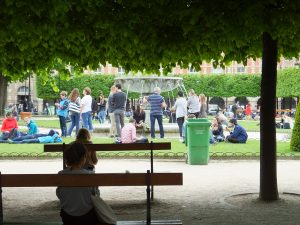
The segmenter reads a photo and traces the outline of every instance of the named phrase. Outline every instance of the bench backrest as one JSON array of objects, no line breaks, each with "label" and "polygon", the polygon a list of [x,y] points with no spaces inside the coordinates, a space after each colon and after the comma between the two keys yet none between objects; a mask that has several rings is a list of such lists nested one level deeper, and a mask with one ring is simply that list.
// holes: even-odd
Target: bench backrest
[{"label": "bench backrest", "polygon": [[[170,142],[166,142],[156,143],[150,142],[152,143],[139,143],[119,144],[85,144],[88,150],[95,151],[132,151],[151,150],[170,150],[171,148],[171,144]],[[69,144],[45,144],[44,147],[44,152],[63,152],[64,148],[68,148]]]},{"label": "bench backrest", "polygon": [[182,185],[182,173],[109,173],[105,174],[74,174],[70,175],[62,174],[0,174],[0,187],[32,187],[67,186],[71,187],[94,186],[136,186],[159,185]]}]

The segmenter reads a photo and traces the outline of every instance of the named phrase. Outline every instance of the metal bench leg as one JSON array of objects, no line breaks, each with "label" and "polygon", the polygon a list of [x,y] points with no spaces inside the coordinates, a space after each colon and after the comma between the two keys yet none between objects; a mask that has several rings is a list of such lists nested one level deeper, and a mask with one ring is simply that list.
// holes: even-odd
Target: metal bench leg
[{"label": "metal bench leg", "polygon": [[2,197],[2,191],[1,176],[1,171],[0,173],[0,225],[3,225],[3,212]]},{"label": "metal bench leg", "polygon": [[150,191],[151,175],[149,170],[147,170],[147,187],[146,191],[147,195],[147,214],[146,223],[147,225],[151,225],[151,207],[150,192]]}]

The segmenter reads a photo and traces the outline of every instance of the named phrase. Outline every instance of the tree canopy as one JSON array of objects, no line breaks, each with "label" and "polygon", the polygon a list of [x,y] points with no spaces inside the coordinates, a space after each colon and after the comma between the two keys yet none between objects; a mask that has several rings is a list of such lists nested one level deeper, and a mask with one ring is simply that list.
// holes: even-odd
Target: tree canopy
[{"label": "tree canopy", "polygon": [[238,1],[234,0],[225,1],[219,0],[204,1],[198,0],[164,0],[142,1],[117,0],[111,1],[87,0],[83,1],[71,0],[60,1],[54,0],[45,1],[41,0],[8,0],[0,2],[0,51],[4,57],[0,57],[0,71],[14,80],[24,78],[23,72],[52,68],[56,58],[60,58],[65,62],[79,68],[89,65],[95,68],[100,63],[105,65],[107,61],[116,66],[120,65],[127,70],[135,70],[157,72],[161,65],[167,73],[176,63],[185,68],[191,63],[196,69],[203,60],[209,61],[213,60],[217,64],[229,63],[233,60],[244,63],[248,57],[261,57],[262,51],[261,37],[263,32],[268,32],[278,44],[279,55],[287,57],[298,56],[300,45],[300,2],[291,0],[254,0],[250,1],[242,0]]}]

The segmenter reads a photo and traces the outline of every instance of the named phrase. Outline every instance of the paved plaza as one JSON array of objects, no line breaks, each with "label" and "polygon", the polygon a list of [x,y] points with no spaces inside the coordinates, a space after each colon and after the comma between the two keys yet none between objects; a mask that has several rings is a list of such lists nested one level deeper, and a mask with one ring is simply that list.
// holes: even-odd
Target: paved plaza
[{"label": "paved plaza", "polygon": [[[183,172],[184,186],[155,187],[154,191],[155,197],[152,214],[154,219],[181,219],[185,225],[252,225],[256,224],[271,225],[295,225],[300,223],[300,197],[294,194],[300,194],[300,163],[295,160],[278,160],[278,186],[281,200],[271,203],[264,203],[257,200],[259,188],[259,160],[225,161],[213,160],[207,165],[188,165],[182,160],[155,160],[154,166],[155,172]],[[60,221],[59,214],[59,204],[55,194],[55,188],[4,188],[3,192],[5,221],[25,221],[29,223],[33,221]],[[101,195],[112,207],[115,211],[119,220],[144,219],[146,210],[145,203],[145,187],[101,187]],[[62,168],[62,161],[58,159],[52,160],[0,160],[0,169],[1,173],[56,173]],[[100,159],[95,171],[102,173],[113,172],[123,173],[127,170],[131,172],[145,172],[150,166],[150,162],[145,159]]]}]

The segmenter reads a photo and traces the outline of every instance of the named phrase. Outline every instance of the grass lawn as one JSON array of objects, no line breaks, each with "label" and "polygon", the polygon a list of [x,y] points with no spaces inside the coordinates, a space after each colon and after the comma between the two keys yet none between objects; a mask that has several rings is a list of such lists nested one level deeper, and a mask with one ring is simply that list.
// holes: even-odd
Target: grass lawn
[{"label": "grass lawn", "polygon": [[[242,126],[249,132],[259,132],[260,130],[259,121],[249,120],[238,120],[238,123]],[[58,119],[54,119],[50,120],[44,119],[46,120],[36,120],[36,122],[39,128],[40,127],[47,128],[60,129],[60,127]],[[292,131],[289,129],[276,129],[276,132],[281,133],[289,133]],[[18,122],[20,126],[25,126],[25,125],[24,121],[20,120]],[[93,119],[93,124],[99,124],[99,122],[94,120]],[[210,120],[213,118],[209,117]],[[167,123],[167,121],[163,121],[166,123]],[[66,125],[69,126],[69,124]]]},{"label": "grass lawn", "polygon": [[[226,154],[230,156],[235,155],[239,156],[243,155],[248,156],[259,155],[259,148],[260,144],[258,140],[250,140],[245,144],[219,143],[215,145],[210,145],[210,155],[217,156],[222,156]],[[43,144],[1,144],[0,156],[35,156],[39,155],[44,156],[54,156],[58,154],[43,153]],[[187,151],[187,147],[182,143],[177,140],[171,139],[158,140],[158,141],[165,142],[171,142],[172,150],[168,151],[155,152],[155,156],[176,157],[183,157]],[[278,155],[283,154],[288,156],[291,155],[300,156],[300,152],[291,152],[289,148],[289,142],[277,142],[277,149]],[[142,152],[105,152],[97,153],[101,156],[144,156],[146,152],[140,151]],[[93,138],[93,143],[112,143],[114,139],[106,138]],[[64,138],[66,144],[74,140],[71,138]]]}]

